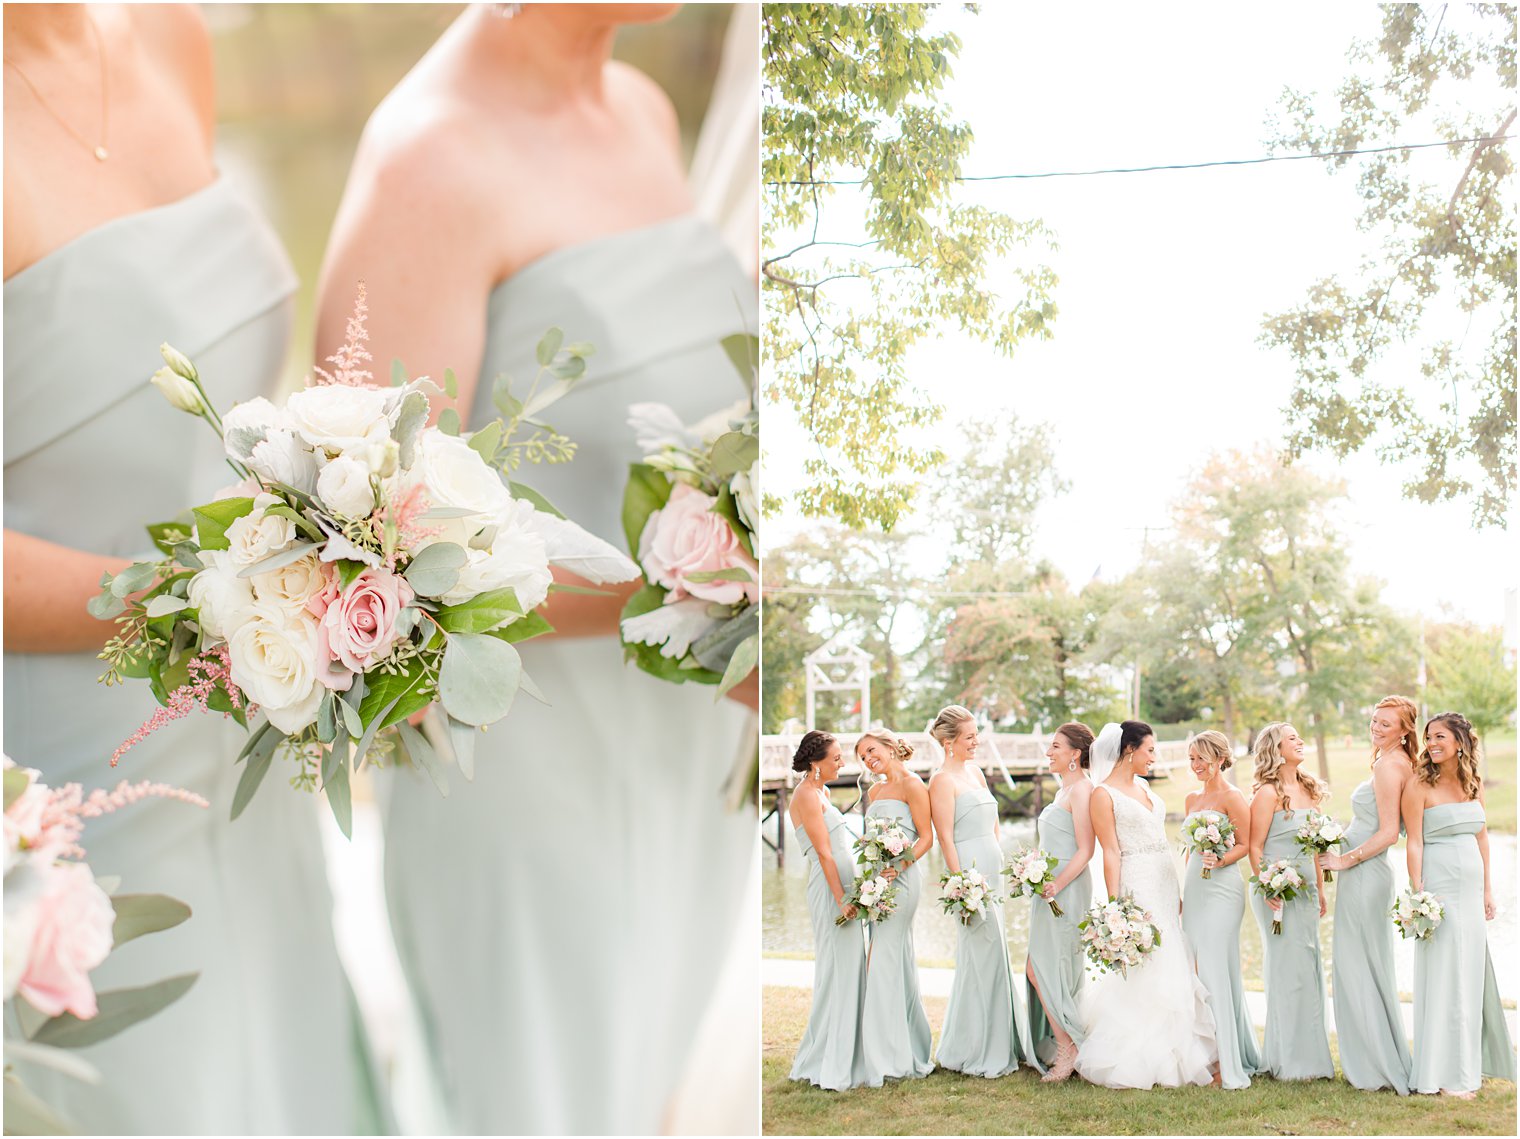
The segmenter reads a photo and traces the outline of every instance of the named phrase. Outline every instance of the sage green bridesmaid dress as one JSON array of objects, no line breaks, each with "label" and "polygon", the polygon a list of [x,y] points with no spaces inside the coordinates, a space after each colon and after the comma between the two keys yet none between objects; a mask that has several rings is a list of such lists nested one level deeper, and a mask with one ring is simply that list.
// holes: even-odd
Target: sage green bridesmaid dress
[{"label": "sage green bridesmaid dress", "polygon": [[1184,868],[1182,926],[1195,958],[1198,977],[1207,991],[1214,1016],[1221,1086],[1231,1091],[1250,1087],[1250,1076],[1262,1068],[1253,1020],[1245,1000],[1240,958],[1240,930],[1246,903],[1246,890],[1239,863],[1213,869],[1209,878],[1203,878],[1202,854],[1192,851]]},{"label": "sage green bridesmaid dress", "polygon": [[1260,928],[1264,950],[1263,975],[1267,1009],[1260,1070],[1280,1080],[1302,1080],[1334,1077],[1325,1023],[1325,984],[1319,936],[1318,898],[1314,865],[1294,839],[1306,811],[1274,811],[1264,847],[1263,862],[1291,859],[1307,887],[1283,906],[1280,935],[1271,933],[1273,912],[1254,890],[1249,901]]},{"label": "sage green bridesmaid dress", "polygon": [[[1031,900],[1028,962],[1034,973],[1039,992],[1025,980],[1032,1057],[1043,1065],[1053,1062],[1056,1046],[1046,1008],[1079,1048],[1085,1037],[1077,1007],[1077,996],[1085,981],[1084,960],[1077,927],[1091,903],[1091,868],[1085,868],[1055,897],[1064,912],[1057,918],[1041,896]],[[1037,822],[1038,847],[1060,859],[1056,874],[1062,873],[1078,848],[1072,812],[1059,805],[1060,795],[1042,810]]]},{"label": "sage green bridesmaid dress", "polygon": [[[754,755],[754,714],[704,684],[671,685],[625,663],[615,628],[601,636],[542,638],[519,645],[524,666],[549,704],[519,695],[507,717],[477,739],[472,783],[451,770],[447,798],[417,771],[395,771],[384,781],[387,899],[399,953],[428,1041],[448,1125],[461,1134],[652,1132],[660,1130],[735,930],[746,880],[759,851],[757,816],[751,806],[726,807],[722,788],[741,754]],[[493,380],[509,373],[520,396],[536,374],[535,345],[551,325],[596,347],[584,378],[544,416],[579,445],[573,462],[520,469],[518,476],[590,532],[626,550],[620,511],[630,463],[643,458],[627,419],[632,402],[665,402],[687,425],[746,398],[746,387],[719,343],[725,336],[757,329],[757,290],[710,224],[689,215],[555,250],[496,286],[481,313],[487,338],[468,426],[494,419]]]},{"label": "sage green bridesmaid dress", "polygon": [[[198,792],[211,802],[206,811],[173,801],[147,800],[89,822],[82,840],[96,874],[120,877],[120,892],[163,892],[189,903],[194,915],[178,928],[126,944],[92,975],[97,989],[137,986],[195,970],[201,975],[187,995],[158,1015],[81,1052],[105,1077],[94,1087],[38,1070],[26,1079],[86,1134],[352,1133],[381,1125],[347,981],[336,954],[316,799],[272,778],[237,821],[228,819],[244,732],[220,716],[198,715],[170,724],[108,766],[111,753],[157,708],[145,681],[98,685],[102,664],[92,652],[4,653],[4,751],[55,786],[114,787],[121,779],[161,781]],[[58,544],[114,557],[140,557],[152,550],[143,526],[174,517],[234,480],[206,424],[172,408],[147,381],[161,363],[157,345],[167,340],[195,360],[217,408],[273,391],[291,328],[294,274],[269,225],[222,179],[176,202],[106,222],[45,256],[4,283],[4,525]]]},{"label": "sage green bridesmaid dress", "polygon": [[1415,944],[1414,1038],[1411,1087],[1421,1093],[1478,1091],[1484,1076],[1516,1081],[1515,1059],[1487,943],[1483,901],[1484,873],[1475,835],[1486,825],[1483,805],[1476,800],[1427,807],[1423,814],[1422,888],[1441,900],[1445,916],[1431,937]]},{"label": "sage green bridesmaid dress", "polygon": [[[1336,873],[1334,952],[1332,962],[1333,1003],[1341,1069],[1347,1081],[1361,1090],[1390,1088],[1402,1096],[1408,1094],[1411,1061],[1398,995],[1394,960],[1394,927],[1389,915],[1394,896],[1393,873],[1386,850]],[[1350,851],[1369,839],[1379,828],[1379,812],[1372,780],[1357,785],[1350,798],[1353,816],[1341,849]]]},{"label": "sage green bridesmaid dress", "polygon": [[[937,1055],[939,1066],[966,1074],[992,1078],[1010,1073],[1030,1057],[1027,1020],[1021,1002],[1013,989],[1002,907],[997,905],[968,925],[960,925],[953,982]],[[995,836],[997,810],[995,797],[985,787],[959,793],[954,804],[953,836],[961,869],[977,868],[989,881],[994,891],[1003,893],[1002,853]]]},{"label": "sage green bridesmaid dress", "polygon": [[[872,1086],[880,1086],[885,1078],[918,1078],[931,1073],[932,1032],[920,996],[912,923],[922,895],[925,871],[921,862],[915,861],[895,879],[899,887],[897,910],[884,922],[867,924],[869,942],[868,969],[862,1024],[863,1052],[867,1081]],[[867,806],[867,817],[896,818],[911,841],[919,839],[908,803],[894,799],[879,799]]]},{"label": "sage green bridesmaid dress", "polygon": [[863,1055],[862,1020],[867,986],[865,941],[861,921],[835,924],[840,912],[822,869],[819,857],[832,857],[846,893],[854,879],[853,835],[842,812],[830,804],[824,815],[832,849],[818,852],[803,826],[795,830],[809,869],[807,895],[815,942],[814,984],[809,1019],[788,1078],[808,1081],[826,1090],[843,1090],[870,1082]]}]

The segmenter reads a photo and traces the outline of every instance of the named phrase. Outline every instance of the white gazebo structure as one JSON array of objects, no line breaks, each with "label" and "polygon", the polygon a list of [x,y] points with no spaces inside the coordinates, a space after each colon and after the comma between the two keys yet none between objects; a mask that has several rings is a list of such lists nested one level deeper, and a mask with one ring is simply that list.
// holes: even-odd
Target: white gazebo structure
[{"label": "white gazebo structure", "polygon": [[806,724],[817,727],[816,696],[818,692],[856,692],[859,696],[860,716],[859,727],[863,732],[871,723],[870,698],[871,656],[857,645],[844,640],[841,635],[837,635],[804,657],[806,692]]}]

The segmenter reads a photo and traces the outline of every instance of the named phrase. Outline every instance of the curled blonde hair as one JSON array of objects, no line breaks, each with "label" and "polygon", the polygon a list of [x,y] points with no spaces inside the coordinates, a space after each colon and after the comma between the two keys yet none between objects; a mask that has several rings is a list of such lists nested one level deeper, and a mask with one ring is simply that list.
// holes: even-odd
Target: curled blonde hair
[{"label": "curled blonde hair", "polygon": [[945,750],[948,755],[949,746],[966,722],[975,723],[975,716],[966,708],[959,705],[950,705],[941,710],[930,727],[929,733]]},{"label": "curled blonde hair", "polygon": [[[1439,722],[1445,725],[1456,738],[1458,746],[1457,772],[1459,784],[1467,800],[1472,801],[1478,798],[1482,783],[1479,766],[1479,741],[1469,720],[1458,712],[1444,712],[1427,721],[1423,734],[1427,738],[1432,725]],[[1430,756],[1428,744],[1422,744],[1416,767],[1416,774],[1423,783],[1434,784],[1439,776],[1439,766]]]},{"label": "curled blonde hair", "polygon": [[[1402,745],[1407,756],[1413,761],[1420,752],[1420,738],[1417,733],[1418,721],[1418,711],[1414,702],[1409,698],[1399,695],[1389,695],[1380,700],[1374,709],[1391,708],[1397,711],[1399,728],[1403,735]],[[1375,746],[1372,750],[1372,760],[1375,764],[1380,754]]]},{"label": "curled blonde hair", "polygon": [[[1261,729],[1252,747],[1252,758],[1254,765],[1253,791],[1269,784],[1275,789],[1280,810],[1288,813],[1292,810],[1286,787],[1282,783],[1280,772],[1283,762],[1280,745],[1291,724],[1287,722],[1274,722]],[[1301,765],[1296,773],[1296,780],[1316,804],[1322,799],[1326,789],[1318,779],[1304,771]]]},{"label": "curled blonde hair", "polygon": [[871,729],[862,733],[854,745],[855,756],[859,758],[862,744],[869,740],[874,740],[887,747],[897,760],[905,763],[914,753],[914,749],[905,739],[886,729]]},{"label": "curled blonde hair", "polygon": [[1228,737],[1216,730],[1207,730],[1195,736],[1189,744],[1189,755],[1196,751],[1211,761],[1217,762],[1221,770],[1227,769],[1233,765],[1233,752]]}]

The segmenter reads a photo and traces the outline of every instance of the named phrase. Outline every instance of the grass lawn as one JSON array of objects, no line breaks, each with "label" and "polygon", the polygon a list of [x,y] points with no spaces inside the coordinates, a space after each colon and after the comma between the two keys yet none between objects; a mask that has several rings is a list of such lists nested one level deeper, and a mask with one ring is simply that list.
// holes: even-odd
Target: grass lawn
[{"label": "grass lawn", "polygon": [[[1198,1136],[1300,1134],[1515,1134],[1516,1097],[1513,1083],[1488,1080],[1475,1100],[1360,1092],[1337,1080],[1281,1085],[1267,1078],[1255,1079],[1250,1089],[1232,1092],[1201,1088],[1118,1091],[1086,1085],[1077,1076],[1062,1084],[1044,1085],[1031,1069],[992,1081],[937,1070],[927,1078],[832,1093],[786,1078],[809,1013],[811,992],[803,989],[767,988],[763,992],[762,1128],[765,1134],[866,1135],[949,1134],[1185,1134]],[[930,997],[925,1003],[937,1042],[947,1001]]]}]

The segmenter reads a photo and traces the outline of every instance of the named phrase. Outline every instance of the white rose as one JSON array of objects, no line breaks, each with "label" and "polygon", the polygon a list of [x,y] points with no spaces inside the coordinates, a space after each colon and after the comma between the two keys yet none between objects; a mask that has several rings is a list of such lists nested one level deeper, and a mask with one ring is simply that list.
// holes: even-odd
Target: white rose
[{"label": "white rose", "polygon": [[231,562],[241,568],[249,566],[289,547],[295,541],[296,529],[292,519],[278,515],[265,515],[265,508],[282,503],[275,495],[262,494],[255,497],[253,511],[233,521],[226,530]]},{"label": "white rose", "polygon": [[308,614],[293,614],[271,604],[257,602],[247,611],[247,619],[229,634],[228,641],[232,678],[253,703],[259,704],[269,721],[286,735],[297,732],[314,722],[325,688],[318,679],[318,628],[316,620]]},{"label": "white rose", "polygon": [[254,603],[254,585],[249,579],[239,577],[228,553],[223,551],[202,551],[199,556],[205,567],[188,582],[188,600],[198,611],[199,624],[210,637],[226,639],[228,632]]},{"label": "white rose", "polygon": [[420,434],[413,464],[407,473],[407,486],[422,485],[432,507],[465,509],[473,512],[471,517],[427,521],[423,524],[438,528],[438,533],[421,543],[417,548],[439,541],[450,541],[466,547],[470,538],[484,526],[508,512],[513,500],[497,472],[486,464],[463,440],[428,428]]},{"label": "white rose", "polygon": [[754,468],[740,472],[732,476],[731,487],[737,510],[742,520],[752,533],[756,530],[759,515],[757,490],[751,472]]},{"label": "white rose", "polygon": [[390,436],[391,426],[389,416],[394,393],[380,388],[331,384],[307,388],[292,395],[287,402],[286,411],[292,427],[310,445],[330,456],[352,450],[359,451]]},{"label": "white rose", "polygon": [[312,598],[324,589],[328,582],[319,553],[315,551],[278,568],[242,580],[251,583],[256,601],[267,603],[291,614],[303,612]]},{"label": "white rose", "polygon": [[327,463],[318,475],[316,485],[317,495],[329,510],[342,517],[353,518],[369,517],[375,507],[375,499],[371,484],[371,469],[367,463],[341,454]]},{"label": "white rose", "polygon": [[290,430],[275,429],[270,431],[267,437],[253,446],[246,464],[256,473],[268,481],[282,483],[308,494],[316,487],[316,457],[300,437]]}]

